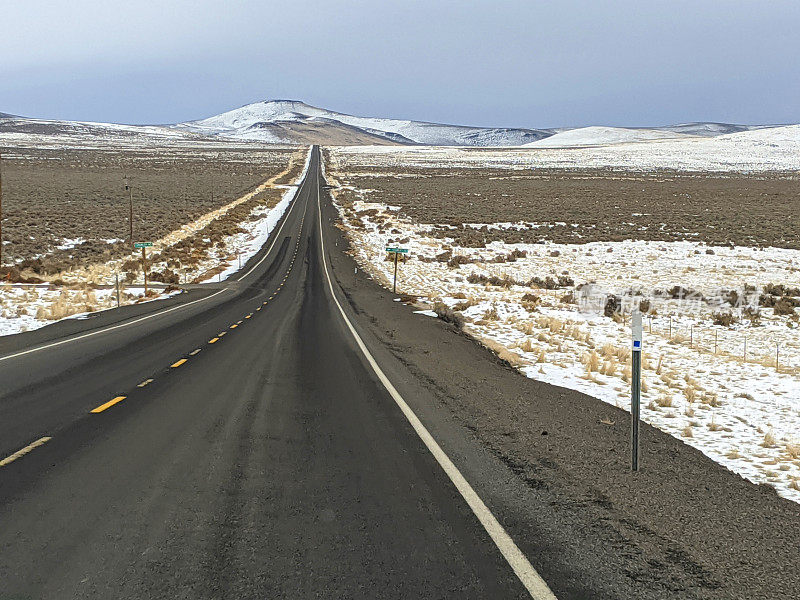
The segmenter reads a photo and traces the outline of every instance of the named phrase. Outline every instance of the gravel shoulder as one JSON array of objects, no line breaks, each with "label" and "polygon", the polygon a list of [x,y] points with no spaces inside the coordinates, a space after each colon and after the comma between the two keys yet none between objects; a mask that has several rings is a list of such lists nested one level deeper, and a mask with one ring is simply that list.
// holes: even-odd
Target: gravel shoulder
[{"label": "gravel shoulder", "polygon": [[[337,279],[361,325],[398,360],[435,401],[435,407],[417,407],[424,413],[442,411],[477,443],[504,464],[524,490],[515,501],[498,492],[491,502],[501,520],[560,598],[792,598],[800,585],[799,563],[800,515],[797,505],[779,497],[770,487],[753,485],[673,437],[643,424],[642,471],[634,476],[628,469],[629,414],[585,394],[527,379],[474,340],[441,321],[415,314],[411,307],[393,301],[393,296],[366,276],[345,252],[330,252]],[[347,238],[336,228],[336,247],[347,248]],[[333,220],[335,210],[328,205],[325,214]]]}]

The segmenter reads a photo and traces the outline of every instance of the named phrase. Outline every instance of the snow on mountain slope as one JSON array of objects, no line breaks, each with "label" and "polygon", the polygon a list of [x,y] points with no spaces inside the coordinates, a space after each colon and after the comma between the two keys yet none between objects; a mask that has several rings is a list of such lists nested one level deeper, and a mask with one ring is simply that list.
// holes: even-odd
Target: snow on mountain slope
[{"label": "snow on mountain slope", "polygon": [[199,137],[189,132],[178,131],[162,126],[146,126],[88,122],[66,121],[40,119],[0,115],[0,144],[11,146],[51,147],[73,146],[90,147],[110,145],[134,145],[168,143],[197,142]]},{"label": "snow on mountain slope", "polygon": [[674,150],[681,156],[713,151],[702,146],[682,147],[681,142],[731,139],[725,147],[712,150],[726,152],[736,144],[742,146],[778,143],[782,146],[769,151],[782,164],[788,164],[788,159],[781,154],[783,147],[794,143],[789,126],[755,126],[720,123],[692,123],[650,128],[595,127],[542,129],[469,127],[417,121],[353,116],[316,107],[295,100],[272,100],[251,104],[204,119],[171,125],[128,125],[26,118],[0,113],[0,145],[13,146],[88,147],[149,145],[250,144],[393,145],[529,147],[533,148],[569,151],[579,148],[603,150],[619,149],[618,153],[643,154],[643,146],[652,160]]},{"label": "snow on mountain slope", "polygon": [[252,139],[254,129],[265,129],[269,123],[304,122],[314,119],[325,119],[330,123],[337,123],[360,129],[367,133],[398,143],[412,143],[430,145],[479,146],[518,146],[551,135],[547,130],[472,127],[440,124],[417,121],[353,116],[311,106],[299,101],[287,100],[271,100],[247,105],[206,119],[178,124],[175,128],[204,135]]},{"label": "snow on mountain slope", "polygon": [[375,155],[385,155],[390,164],[406,164],[422,167],[446,164],[453,168],[510,168],[524,170],[543,168],[609,168],[638,171],[668,170],[707,172],[739,172],[800,171],[800,125],[756,129],[714,137],[688,136],[631,143],[552,147],[525,147],[513,149],[485,149],[478,152],[465,148],[404,147],[356,147],[339,149],[340,153],[353,156],[364,154],[365,165],[375,164]]},{"label": "snow on mountain slope", "polygon": [[770,126],[759,126],[712,122],[694,122],[690,123],[662,126],[653,128],[662,131],[668,131],[696,136],[713,137],[726,134],[742,132]]},{"label": "snow on mountain slope", "polygon": [[592,126],[562,131],[551,136],[525,145],[525,147],[547,147],[551,148],[562,147],[587,146],[650,141],[657,140],[682,138],[689,137],[684,134],[654,129],[634,129],[615,127]]},{"label": "snow on mountain slope", "polygon": [[[239,133],[231,137],[231,139],[253,141],[265,143],[296,144],[356,145],[380,145],[400,143],[405,144],[413,143],[399,136],[394,136],[394,139],[380,132],[358,128],[330,119],[314,117],[308,119],[298,120],[282,120],[258,122],[244,129]],[[214,138],[221,141],[229,137],[222,135]]]}]

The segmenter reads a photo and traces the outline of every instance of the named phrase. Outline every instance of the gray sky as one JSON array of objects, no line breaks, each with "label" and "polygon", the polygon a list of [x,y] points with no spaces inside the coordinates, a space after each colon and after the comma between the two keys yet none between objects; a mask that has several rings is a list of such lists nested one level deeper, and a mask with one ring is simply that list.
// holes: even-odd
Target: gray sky
[{"label": "gray sky", "polygon": [[800,123],[800,3],[795,0],[591,1],[366,1],[138,0],[5,1],[0,12],[0,111],[39,117],[135,123],[165,123],[201,118],[265,98],[289,98],[347,113],[474,125],[544,127],[598,124],[640,126],[703,120],[751,123]]}]

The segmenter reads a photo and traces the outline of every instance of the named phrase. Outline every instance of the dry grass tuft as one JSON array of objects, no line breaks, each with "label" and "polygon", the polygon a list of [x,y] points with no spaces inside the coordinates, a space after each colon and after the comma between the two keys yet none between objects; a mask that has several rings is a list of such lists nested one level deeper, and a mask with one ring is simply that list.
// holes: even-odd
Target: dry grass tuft
[{"label": "dry grass tuft", "polygon": [[487,321],[495,321],[499,320],[499,316],[496,305],[492,303],[492,305],[484,314],[483,318]]},{"label": "dry grass tuft", "polygon": [[776,446],[776,437],[771,429],[765,433],[763,442],[760,445],[767,448],[772,448]]},{"label": "dry grass tuft", "polygon": [[538,326],[541,328],[549,329],[550,333],[553,334],[560,333],[564,328],[565,323],[561,320],[553,317],[548,316],[538,317],[537,322]]},{"label": "dry grass tuft", "polygon": [[788,456],[792,459],[800,459],[800,444],[792,443],[787,443],[785,447],[786,452]]},{"label": "dry grass tuft", "polygon": [[532,352],[536,349],[532,342],[530,338],[526,338],[522,343],[518,345],[518,348],[524,351],[525,352]]},{"label": "dry grass tuft", "polygon": [[609,376],[613,376],[617,373],[618,363],[616,358],[612,356],[609,360],[604,361],[600,369],[600,373]]},{"label": "dry grass tuft", "polygon": [[688,438],[692,438],[693,436],[693,431],[691,426],[690,425],[686,425],[682,431],[682,436]]},{"label": "dry grass tuft", "polygon": [[682,391],[686,399],[690,404],[694,403],[697,399],[697,392],[696,388],[690,385],[686,385],[688,386]]},{"label": "dry grass tuft", "polygon": [[500,359],[505,361],[514,367],[519,367],[526,364],[518,354],[509,350],[493,340],[486,338],[480,338],[481,343],[494,352],[495,352]]},{"label": "dry grass tuft", "polygon": [[664,407],[673,407],[673,398],[672,394],[663,394],[654,400],[659,406]]},{"label": "dry grass tuft", "polygon": [[585,356],[583,361],[588,373],[598,372],[600,365],[600,355],[595,351],[593,350]]}]

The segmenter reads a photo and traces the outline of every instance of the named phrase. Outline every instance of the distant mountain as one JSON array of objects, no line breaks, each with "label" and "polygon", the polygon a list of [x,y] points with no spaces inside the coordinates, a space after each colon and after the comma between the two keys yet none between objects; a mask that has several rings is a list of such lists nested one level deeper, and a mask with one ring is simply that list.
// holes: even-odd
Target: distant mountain
[{"label": "distant mountain", "polygon": [[765,125],[745,125],[710,122],[691,123],[647,128],[640,127],[632,128],[597,126],[559,129],[551,136],[525,145],[526,147],[551,148],[597,146],[672,140],[681,140],[707,138],[725,138],[737,134],[764,130],[777,131],[783,126]]},{"label": "distant mountain", "polygon": [[378,140],[382,143],[457,146],[517,146],[549,136],[550,130],[510,128],[494,128],[459,126],[409,120],[353,116],[311,106],[296,100],[270,100],[251,104],[205,119],[183,123],[173,126],[177,129],[207,136],[216,136],[245,140],[254,140],[272,143],[290,143],[294,141],[296,130],[312,127],[320,137],[316,139],[317,143],[335,143],[326,140],[325,133],[328,128],[338,132],[346,130],[350,135],[365,139]]},{"label": "distant mountain", "polygon": [[593,126],[560,131],[549,137],[524,145],[528,147],[547,147],[551,148],[562,147],[575,147],[640,142],[667,139],[686,138],[693,137],[685,134],[657,129],[638,129],[614,127]]},{"label": "distant mountain", "polygon": [[34,146],[41,145],[99,147],[111,145],[128,146],[170,144],[184,145],[211,144],[250,144],[391,145],[498,146],[545,148],[596,146],[692,138],[716,138],[770,128],[777,130],[779,126],[757,126],[710,122],[690,123],[649,128],[593,127],[546,129],[472,127],[408,120],[355,116],[315,107],[296,100],[269,100],[251,104],[204,119],[169,125],[132,125],[25,118],[0,112],[0,143],[6,145],[22,144]]},{"label": "distant mountain", "polygon": [[0,144],[5,143],[9,145],[22,144],[30,146],[51,145],[98,147],[117,144],[129,146],[134,145],[170,143],[197,143],[201,138],[188,132],[177,131],[167,127],[52,120],[21,117],[0,113]]},{"label": "distant mountain", "polygon": [[758,126],[711,122],[696,122],[690,123],[658,127],[654,128],[658,130],[707,137],[712,137],[767,127],[770,126]]}]

